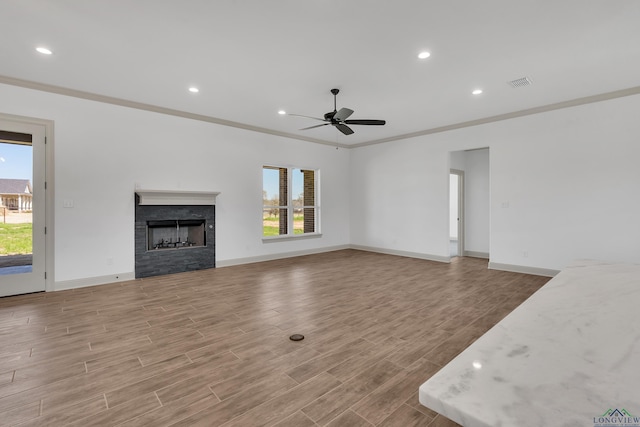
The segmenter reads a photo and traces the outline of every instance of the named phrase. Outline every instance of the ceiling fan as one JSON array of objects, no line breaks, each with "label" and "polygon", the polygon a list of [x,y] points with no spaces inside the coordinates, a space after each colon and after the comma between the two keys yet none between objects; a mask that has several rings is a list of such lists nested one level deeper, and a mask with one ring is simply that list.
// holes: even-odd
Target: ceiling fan
[{"label": "ceiling fan", "polygon": [[348,125],[385,125],[386,121],[385,120],[363,119],[348,119],[353,113],[354,111],[348,108],[342,108],[337,111],[336,97],[340,90],[335,88],[330,90],[334,97],[334,110],[324,114],[324,119],[296,114],[288,114],[292,116],[305,117],[324,122],[324,123],[300,129],[301,131],[328,125],[333,125],[341,132],[346,135],[354,134],[354,132]]}]

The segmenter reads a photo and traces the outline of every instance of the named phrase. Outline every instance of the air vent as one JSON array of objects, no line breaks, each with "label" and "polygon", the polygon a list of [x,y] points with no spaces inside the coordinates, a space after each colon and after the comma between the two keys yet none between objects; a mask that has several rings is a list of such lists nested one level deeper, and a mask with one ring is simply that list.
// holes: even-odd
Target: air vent
[{"label": "air vent", "polygon": [[528,77],[523,77],[509,82],[510,85],[515,88],[532,85],[532,80]]}]

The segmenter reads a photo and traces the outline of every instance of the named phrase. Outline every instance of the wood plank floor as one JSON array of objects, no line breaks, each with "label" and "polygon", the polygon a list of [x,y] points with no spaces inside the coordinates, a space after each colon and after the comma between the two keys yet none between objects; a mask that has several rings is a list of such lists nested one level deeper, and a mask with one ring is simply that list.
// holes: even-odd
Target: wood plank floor
[{"label": "wood plank floor", "polygon": [[[443,427],[457,425],[418,404],[418,386],[544,284],[549,278],[488,270],[486,260],[459,257],[449,264],[351,250],[159,277],[68,291],[0,298],[0,425],[41,426],[144,426],[401,426]],[[306,339],[295,343],[287,338],[294,333],[303,333]]]}]

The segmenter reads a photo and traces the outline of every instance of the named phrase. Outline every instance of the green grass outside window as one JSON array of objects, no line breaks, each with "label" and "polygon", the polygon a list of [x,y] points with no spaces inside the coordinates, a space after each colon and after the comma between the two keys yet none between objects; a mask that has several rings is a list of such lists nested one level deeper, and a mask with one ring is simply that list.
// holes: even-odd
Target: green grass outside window
[{"label": "green grass outside window", "polygon": [[23,223],[21,224],[0,224],[0,255],[7,255],[28,254],[32,253],[32,223]]}]

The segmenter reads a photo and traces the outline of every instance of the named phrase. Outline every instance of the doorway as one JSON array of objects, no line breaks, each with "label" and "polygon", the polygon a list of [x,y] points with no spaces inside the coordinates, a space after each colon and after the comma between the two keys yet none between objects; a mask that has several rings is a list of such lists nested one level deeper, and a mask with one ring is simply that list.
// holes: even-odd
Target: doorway
[{"label": "doorway", "polygon": [[450,257],[454,257],[463,256],[464,252],[464,171],[455,169],[450,169],[450,210],[449,233],[449,253]]},{"label": "doorway", "polygon": [[449,257],[468,256],[489,259],[490,233],[490,151],[488,147],[449,152],[450,193],[449,248]]},{"label": "doorway", "polygon": [[6,119],[0,116],[0,297],[42,291],[46,289],[46,197],[45,193],[46,163],[46,125]]}]

